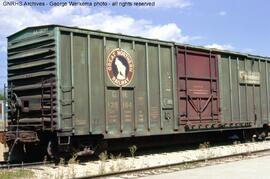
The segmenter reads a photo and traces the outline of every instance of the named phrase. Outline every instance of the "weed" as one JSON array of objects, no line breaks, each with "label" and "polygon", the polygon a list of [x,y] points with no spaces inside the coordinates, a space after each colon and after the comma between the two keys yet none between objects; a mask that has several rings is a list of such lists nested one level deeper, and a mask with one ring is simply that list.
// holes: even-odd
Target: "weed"
[{"label": "weed", "polygon": [[110,154],[110,159],[113,160],[112,165],[110,167],[110,171],[113,172],[115,171],[115,165],[117,157],[115,156],[111,153]]},{"label": "weed", "polygon": [[75,178],[76,176],[75,168],[73,164],[72,165],[70,170],[71,174],[71,178]]},{"label": "weed", "polygon": [[233,145],[241,144],[241,141],[233,141]]},{"label": "weed", "polygon": [[108,156],[107,151],[102,152],[99,156],[99,159],[104,162],[108,159]]},{"label": "weed", "polygon": [[45,155],[43,160],[43,164],[46,165],[47,161],[47,155]]},{"label": "weed", "polygon": [[79,157],[75,154],[74,153],[70,159],[69,158],[68,164],[78,164],[77,157]]},{"label": "weed", "polygon": [[110,159],[115,160],[116,157],[111,153],[110,153],[109,157]]},{"label": "weed", "polygon": [[199,144],[199,149],[205,149],[210,147],[210,142],[206,142]]},{"label": "weed", "polygon": [[101,161],[99,168],[99,172],[100,174],[104,174],[105,172],[105,163],[108,158],[108,156],[107,151],[102,152],[99,156],[100,161]]},{"label": "weed", "polygon": [[135,145],[133,145],[129,147],[129,150],[132,157],[134,158],[135,154],[137,150],[137,146]]},{"label": "weed", "polygon": [[121,154],[121,153],[117,155],[116,158],[116,159],[120,159],[123,158]]},{"label": "weed", "polygon": [[193,167],[191,163],[187,163],[185,162],[183,166],[183,169],[189,169]]},{"label": "weed", "polygon": [[60,158],[59,165],[65,165],[65,159],[64,158]]},{"label": "weed", "polygon": [[74,153],[70,159],[69,158],[68,165],[71,165],[70,170],[71,178],[75,178],[76,176],[76,174],[74,164],[78,164],[77,157],[76,153],[75,155]]},{"label": "weed", "polygon": [[116,156],[115,157],[117,161],[117,170],[120,171],[121,171],[123,166],[124,166],[123,163],[122,158],[123,158],[121,154],[119,154]]}]

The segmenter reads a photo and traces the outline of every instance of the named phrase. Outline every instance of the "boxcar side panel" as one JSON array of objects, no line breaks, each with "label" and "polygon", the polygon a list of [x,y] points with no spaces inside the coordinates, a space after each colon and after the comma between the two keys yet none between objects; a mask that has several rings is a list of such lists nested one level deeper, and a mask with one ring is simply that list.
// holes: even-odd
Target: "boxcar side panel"
[{"label": "boxcar side panel", "polygon": [[87,36],[74,33],[73,38],[73,64],[74,72],[73,71],[74,84],[74,127],[80,130],[76,130],[76,134],[88,134],[89,132],[89,103],[88,84],[90,81],[88,78],[88,72],[87,65],[88,61],[87,54],[88,47],[87,46]]},{"label": "boxcar side panel", "polygon": [[147,84],[145,80],[147,78],[147,74],[146,69],[147,68],[146,63],[146,51],[145,44],[143,43],[136,43],[135,46],[136,51],[135,55],[135,59],[142,59],[136,61],[136,69],[139,68],[141,72],[137,73],[136,72],[136,77],[135,81],[136,85],[136,89],[135,98],[136,98],[135,103],[135,129],[137,132],[142,134],[147,131],[147,120],[148,116],[147,101]]},{"label": "boxcar side panel", "polygon": [[60,125],[63,130],[72,130],[73,125],[72,124],[72,92],[71,75],[70,71],[71,67],[71,53],[70,55],[71,49],[71,38],[69,33],[61,33],[61,48],[60,53],[61,59],[60,63],[61,63],[61,83],[60,87],[61,93],[61,101],[60,99],[61,107],[61,125]]},{"label": "boxcar side panel", "polygon": [[[174,132],[173,120],[175,121],[175,103],[173,87],[173,58],[172,43],[162,43],[126,37],[88,31],[73,31],[64,27],[61,31],[61,90],[61,100],[66,102],[61,107],[61,118],[63,129],[73,129],[76,135],[99,134],[104,134],[105,138],[151,135],[170,133]],[[127,83],[123,85],[119,83]]]},{"label": "boxcar side panel", "polygon": [[[176,89],[173,88],[173,82],[174,76],[173,72],[172,65],[174,69],[175,67],[171,59],[173,54],[171,53],[171,49],[164,47],[160,47],[160,63],[159,61],[160,67],[160,77],[161,85],[160,83],[162,93],[161,94],[160,98],[161,104],[161,112],[162,110],[160,128],[166,130],[170,130],[175,128],[174,123],[175,119],[174,114],[174,93],[176,93]],[[172,58],[175,59],[175,57]]]},{"label": "boxcar side panel", "polygon": [[159,82],[158,59],[159,61],[158,54],[158,50],[157,46],[152,45],[148,45],[148,70],[149,76],[148,83],[149,97],[149,101],[150,109],[149,107],[150,119],[149,117],[150,122],[149,123],[150,125],[148,126],[150,131],[156,131],[156,132],[160,130],[160,111],[160,97],[159,99],[160,93]]},{"label": "boxcar side panel", "polygon": [[[134,52],[132,48],[132,41],[122,41],[119,39],[111,37],[105,39],[105,52],[106,52],[104,57],[105,69],[103,70],[106,80],[105,86],[106,102],[106,130],[109,135],[114,136],[127,135],[129,136],[133,134],[134,130],[134,96],[135,92],[134,87],[133,76],[128,85],[124,86],[113,84],[121,81],[117,81],[120,76],[128,76],[132,68],[136,65],[133,60],[133,64],[130,64],[121,57],[126,54],[122,54],[118,57],[116,53],[121,52],[129,54],[131,59],[134,59]],[[127,74],[122,73],[122,66]],[[111,78],[110,79],[108,75],[116,75]],[[119,51],[115,49],[121,49],[124,51]],[[112,69],[112,73],[108,72]],[[114,59],[114,54],[116,56]]]},{"label": "boxcar side panel", "polygon": [[267,76],[266,71],[266,65],[267,61],[260,61],[259,64],[259,71],[261,71],[261,85],[260,92],[261,108],[260,112],[261,114],[261,118],[263,123],[268,123],[268,119],[267,104],[267,98],[268,98],[267,94],[267,90],[265,89],[267,89],[266,85],[267,87],[266,74]]},{"label": "boxcar side panel", "polygon": [[227,124],[233,125],[250,126],[256,126],[260,127],[263,123],[264,124],[268,123],[269,115],[269,97],[268,92],[269,86],[268,79],[267,70],[267,66],[268,62],[254,57],[254,58],[247,57],[227,54],[228,55],[221,55],[221,58],[219,59],[220,75],[221,103],[221,109],[222,123]]},{"label": "boxcar side panel", "polygon": [[[237,83],[237,87],[238,85],[240,89],[239,94],[239,98],[238,96],[239,101],[240,101],[238,105],[239,105],[240,111],[240,120],[241,122],[248,121],[248,114],[247,109],[248,111],[247,104],[247,96],[246,85],[242,85],[238,84],[240,83],[239,73],[238,75],[238,79],[239,79]],[[239,59],[239,63],[238,74],[240,70],[244,70],[245,68],[245,61],[243,57],[237,59]],[[225,118],[222,119],[225,120]]]},{"label": "boxcar side panel", "polygon": [[229,82],[229,78],[225,78],[223,75],[229,74],[228,65],[228,60],[223,60],[222,63],[219,63],[219,67],[220,89],[220,101],[221,117],[223,120],[223,116],[227,116],[230,115],[231,110],[230,105],[230,99],[224,98],[225,94],[230,94]]},{"label": "boxcar side panel", "polygon": [[90,111],[90,127],[89,131],[93,133],[101,133],[106,130],[105,129],[104,118],[105,120],[105,111],[104,82],[104,76],[103,72],[104,68],[104,60],[103,62],[104,55],[104,51],[103,38],[99,36],[90,36],[90,66],[88,66],[88,70],[89,70],[91,75],[90,86],[91,93],[90,100],[91,98],[90,104],[91,106]]}]

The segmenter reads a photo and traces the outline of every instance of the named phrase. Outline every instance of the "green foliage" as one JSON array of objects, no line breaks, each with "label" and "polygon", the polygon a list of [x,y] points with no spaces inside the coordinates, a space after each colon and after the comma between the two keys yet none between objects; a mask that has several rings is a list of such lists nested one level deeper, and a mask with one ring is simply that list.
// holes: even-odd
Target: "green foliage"
[{"label": "green foliage", "polygon": [[23,169],[20,169],[16,170],[4,170],[0,171],[0,178],[3,179],[13,179],[28,178],[32,178],[34,174],[33,173],[32,171]]},{"label": "green foliage", "polygon": [[135,145],[133,145],[129,147],[129,150],[132,157],[136,156],[135,155],[136,150],[137,152],[137,146]]},{"label": "green foliage", "polygon": [[205,143],[201,143],[199,146],[199,149],[205,149],[210,147],[210,142],[203,142]]},{"label": "green foliage", "polygon": [[45,155],[43,160],[43,164],[46,165],[48,160],[47,157],[47,155]]},{"label": "green foliage", "polygon": [[79,162],[77,159],[78,156],[75,154],[74,153],[70,159],[69,158],[68,164],[73,166],[70,167],[71,175],[70,179],[71,178],[76,178],[76,173],[74,165],[71,164],[78,164]]},{"label": "green foliage", "polygon": [[103,162],[105,162],[108,158],[108,156],[107,151],[102,152],[99,156],[99,159]]},{"label": "green foliage", "polygon": [[4,100],[4,95],[2,94],[0,94],[0,100]]},{"label": "green foliage", "polygon": [[99,174],[104,174],[105,172],[105,163],[108,158],[108,156],[107,151],[103,152],[99,155],[100,162],[101,161],[99,168]]},{"label": "green foliage", "polygon": [[59,165],[65,165],[65,159],[64,158],[60,158]]},{"label": "green foliage", "polygon": [[78,156],[75,154],[74,153],[70,159],[69,158],[68,164],[78,164],[79,161],[77,159]]},{"label": "green foliage", "polygon": [[110,155],[110,159],[115,160],[116,160],[116,156],[114,156],[111,152]]},{"label": "green foliage", "polygon": [[233,145],[241,144],[241,141],[233,141]]}]

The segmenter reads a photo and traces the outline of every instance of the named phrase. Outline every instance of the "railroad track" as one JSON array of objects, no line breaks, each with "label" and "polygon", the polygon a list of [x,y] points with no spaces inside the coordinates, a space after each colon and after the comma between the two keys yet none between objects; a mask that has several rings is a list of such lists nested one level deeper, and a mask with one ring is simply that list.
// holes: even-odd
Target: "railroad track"
[{"label": "railroad track", "polygon": [[[62,165],[56,166],[49,161],[43,162],[13,164],[9,164],[4,162],[0,162],[0,169],[8,169],[21,168],[33,170],[35,174],[35,177],[39,178],[43,175],[50,176],[54,176],[53,173],[66,173],[72,170],[76,172],[71,175],[69,174],[61,178],[74,178],[76,177],[81,179],[88,178],[104,178],[108,177],[127,178],[135,178],[139,177],[165,173],[169,173],[180,170],[227,162],[230,161],[240,160],[247,157],[256,157],[266,155],[270,155],[270,141],[266,142],[247,143],[228,146],[228,145],[195,150],[179,151],[180,155],[176,152],[169,152],[138,156],[134,158],[130,157],[117,159],[113,161],[113,159],[107,160],[102,164],[106,165],[107,169],[111,166],[118,166],[118,161],[121,165],[121,168],[110,170],[104,170],[104,172],[100,173],[99,168],[103,162],[99,161],[83,162],[82,163],[71,165]],[[204,155],[203,158],[196,159],[192,153],[196,153],[197,157],[201,152],[205,152],[208,154],[209,150],[215,155]],[[147,165],[142,164],[143,160],[150,161],[150,166],[147,162]],[[187,160],[182,160],[180,156],[188,156]],[[235,148],[239,149],[236,154],[232,154]],[[214,151],[219,151],[219,155],[216,155]],[[178,160],[170,160],[171,156]],[[91,170],[92,172],[89,173],[85,172]],[[230,154],[226,152],[226,150],[231,152]],[[158,162],[163,160],[164,162]]]},{"label": "railroad track", "polygon": [[134,178],[141,177],[158,174],[165,173],[169,173],[192,168],[206,166],[228,162],[235,161],[251,156],[262,157],[260,156],[270,155],[270,149],[264,149],[266,150],[261,150],[250,152],[246,152],[230,155],[225,156],[202,159],[185,162],[174,163],[163,165],[148,167],[141,168],[115,172],[106,173],[104,174],[92,175],[81,177],[77,177],[77,179],[98,178],[114,177],[125,178]]}]

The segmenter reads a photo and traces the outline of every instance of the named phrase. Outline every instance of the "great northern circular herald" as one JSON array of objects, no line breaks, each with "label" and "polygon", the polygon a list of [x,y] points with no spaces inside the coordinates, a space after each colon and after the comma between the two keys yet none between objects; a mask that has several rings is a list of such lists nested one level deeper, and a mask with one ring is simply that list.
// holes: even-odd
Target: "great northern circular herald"
[{"label": "great northern circular herald", "polygon": [[122,49],[118,48],[116,48],[110,52],[107,58],[106,69],[108,76],[112,83],[117,86],[125,86],[129,84],[132,80],[134,75],[134,63],[132,58],[129,53]]}]

